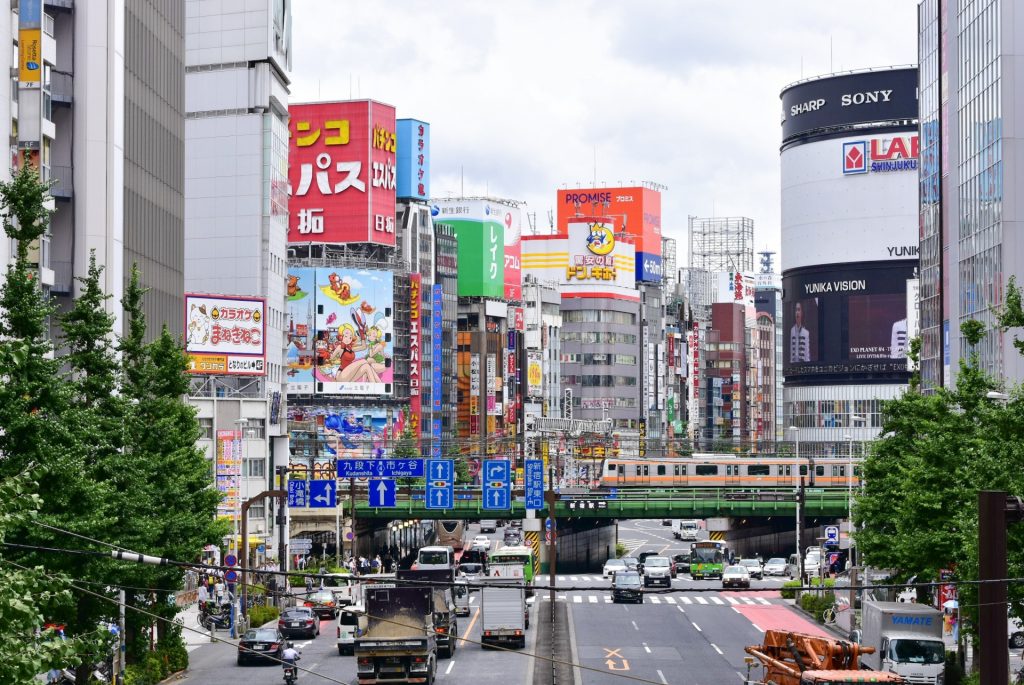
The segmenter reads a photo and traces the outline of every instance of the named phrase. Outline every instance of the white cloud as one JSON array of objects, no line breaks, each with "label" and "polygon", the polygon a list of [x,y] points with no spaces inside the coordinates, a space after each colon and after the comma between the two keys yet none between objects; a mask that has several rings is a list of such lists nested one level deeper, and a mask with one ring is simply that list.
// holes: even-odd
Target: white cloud
[{"label": "white cloud", "polygon": [[779,246],[779,91],[794,80],[835,71],[916,62],[916,3],[909,0],[865,0],[854,2],[636,0],[628,3],[528,0],[507,3],[393,0],[387,4],[305,0],[294,4],[293,102],[368,97],[395,105],[399,114],[432,122],[432,194],[490,195],[526,201],[539,229],[547,226],[558,186],[587,186],[596,180],[612,185],[650,180],[669,186],[663,197],[665,235],[679,239],[680,265],[684,265],[687,215],[746,215],[756,220],[756,249]]}]

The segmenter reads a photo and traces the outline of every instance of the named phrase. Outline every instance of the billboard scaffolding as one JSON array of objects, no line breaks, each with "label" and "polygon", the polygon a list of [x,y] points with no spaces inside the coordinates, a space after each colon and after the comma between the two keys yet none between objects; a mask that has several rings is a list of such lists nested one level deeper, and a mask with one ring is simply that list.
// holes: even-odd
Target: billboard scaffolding
[{"label": "billboard scaffolding", "polygon": [[754,269],[753,260],[754,224],[752,219],[745,217],[718,217],[704,218],[689,216],[690,250],[689,248],[690,269],[699,269],[711,272],[735,271],[753,273]]}]

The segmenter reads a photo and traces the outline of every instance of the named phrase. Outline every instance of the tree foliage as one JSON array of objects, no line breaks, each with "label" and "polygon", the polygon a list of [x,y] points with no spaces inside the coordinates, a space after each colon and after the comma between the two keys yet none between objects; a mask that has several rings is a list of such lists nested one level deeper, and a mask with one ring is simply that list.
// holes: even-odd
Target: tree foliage
[{"label": "tree foliage", "polygon": [[[864,465],[864,491],[854,507],[854,522],[865,527],[854,536],[865,563],[873,566],[894,569],[901,580],[914,576],[923,581],[937,580],[942,569],[952,570],[956,580],[977,580],[978,491],[1001,490],[1024,496],[1024,449],[1019,440],[1024,431],[1024,398],[1017,394],[1005,405],[986,397],[996,384],[979,367],[978,355],[973,349],[985,332],[980,322],[968,321],[961,328],[970,354],[960,362],[956,389],[939,388],[926,396],[915,384],[903,396],[884,405],[882,434]],[[1024,530],[1010,530],[1009,577],[1020,577],[1024,570]],[[976,587],[960,585],[961,612],[968,618],[976,618]],[[1024,598],[1024,588],[1010,583],[1010,592],[1018,607]],[[919,597],[925,600],[927,592],[919,589]]]}]

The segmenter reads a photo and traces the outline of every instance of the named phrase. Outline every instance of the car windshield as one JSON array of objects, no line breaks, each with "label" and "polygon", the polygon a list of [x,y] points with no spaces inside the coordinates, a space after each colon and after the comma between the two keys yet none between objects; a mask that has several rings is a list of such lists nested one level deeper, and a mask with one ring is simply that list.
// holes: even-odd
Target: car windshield
[{"label": "car windshield", "polygon": [[620,559],[609,559],[605,564],[606,567],[625,567],[626,565],[624,561]]},{"label": "car windshield", "polygon": [[927,664],[940,664],[945,662],[945,651],[944,642],[906,639],[890,641],[890,656],[898,663]]},{"label": "car windshield", "polygon": [[617,574],[615,580],[615,587],[639,587],[641,584],[639,576],[634,574]]},{"label": "car windshield", "polygon": [[448,563],[448,555],[446,551],[422,551],[419,553],[418,562],[419,564],[442,565]]},{"label": "car windshield", "polygon": [[325,576],[323,583],[325,587],[346,587],[352,584],[353,579],[349,577],[329,576]]},{"label": "car windshield", "polygon": [[463,573],[468,574],[478,573],[482,570],[482,565],[477,563],[465,563],[460,565],[460,569]]},{"label": "car windshield", "polygon": [[634,566],[639,563],[637,559],[632,557],[625,557],[621,560],[628,566]]},{"label": "car windshield", "polygon": [[744,559],[739,562],[740,565],[747,567],[757,567],[760,565],[758,561],[754,559]]},{"label": "car windshield", "polygon": [[254,629],[246,632],[244,638],[246,641],[262,641],[273,642],[278,639],[276,630],[272,629]]},{"label": "car windshield", "polygon": [[300,609],[292,609],[284,612],[281,616],[284,619],[300,619],[307,618],[311,616],[311,611],[307,609],[306,610]]},{"label": "car windshield", "polygon": [[725,569],[725,573],[729,574],[733,574],[744,575],[748,573],[745,567],[740,565],[733,565],[735,566],[730,566]]},{"label": "car windshield", "polygon": [[645,565],[649,567],[667,567],[670,565],[668,559],[663,557],[650,557],[645,560]]},{"label": "car windshield", "polygon": [[767,565],[785,565],[786,561],[781,558],[771,558],[767,563]]}]

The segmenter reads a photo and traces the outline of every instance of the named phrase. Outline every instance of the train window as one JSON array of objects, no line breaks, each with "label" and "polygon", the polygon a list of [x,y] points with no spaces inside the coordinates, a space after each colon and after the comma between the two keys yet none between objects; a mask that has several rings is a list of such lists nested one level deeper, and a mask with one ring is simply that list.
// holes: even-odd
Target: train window
[{"label": "train window", "polygon": [[699,476],[709,476],[718,475],[718,465],[712,465],[702,464],[700,465],[696,465],[695,470],[695,474]]},{"label": "train window", "polygon": [[614,473],[616,469],[616,464],[612,462],[608,462],[608,467],[607,469],[609,473]]},{"label": "train window", "polygon": [[642,468],[642,475],[645,476],[649,476],[649,466],[647,465],[643,465]]},{"label": "train window", "polygon": [[764,464],[752,464],[747,466],[747,475],[752,476],[768,476],[770,473],[770,465]]},{"label": "train window", "polygon": [[662,476],[666,475],[666,467],[663,465],[659,465],[655,468],[657,468],[657,475]]},{"label": "train window", "polygon": [[824,476],[825,474],[825,470],[824,466],[818,464],[815,468],[815,475],[818,476]]},{"label": "train window", "polygon": [[784,470],[784,475],[787,476],[791,476],[792,474],[792,469],[791,465],[785,465]]},{"label": "train window", "polygon": [[808,473],[808,467],[805,465],[800,465],[799,470],[799,475],[802,476],[806,476]]},{"label": "train window", "polygon": [[683,464],[680,468],[681,470],[681,474],[679,475],[686,476],[687,474],[687,466]]},{"label": "train window", "polygon": [[673,469],[673,473],[675,477],[680,475],[680,470],[679,472],[680,467],[678,465],[674,465]]},{"label": "train window", "polygon": [[617,470],[619,475],[624,475],[625,471],[625,465],[620,463],[618,464],[617,465]]}]

